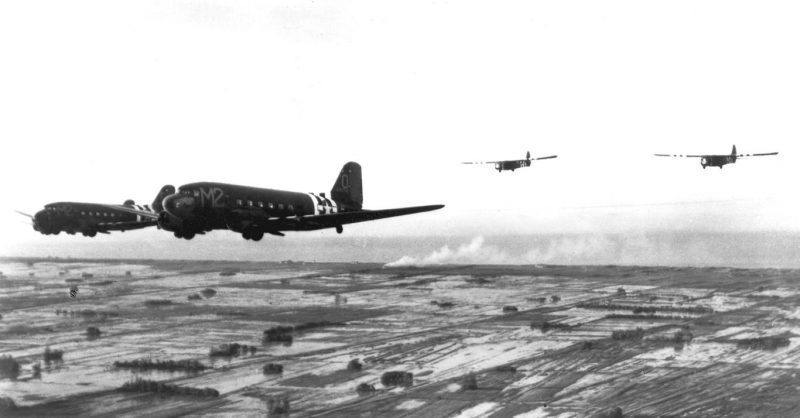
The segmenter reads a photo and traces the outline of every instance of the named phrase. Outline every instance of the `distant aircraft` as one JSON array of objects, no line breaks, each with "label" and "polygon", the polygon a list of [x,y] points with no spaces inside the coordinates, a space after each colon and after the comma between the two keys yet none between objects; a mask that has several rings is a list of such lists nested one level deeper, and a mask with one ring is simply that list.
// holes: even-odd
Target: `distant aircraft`
[{"label": "distant aircraft", "polygon": [[495,169],[499,172],[505,170],[509,170],[513,171],[518,168],[528,167],[531,165],[531,161],[536,160],[543,160],[548,159],[557,158],[557,155],[553,155],[549,156],[534,158],[532,160],[529,150],[526,155],[526,159],[522,160],[509,160],[497,161],[475,162],[464,162],[461,164],[495,164]]},{"label": "distant aircraft", "polygon": [[700,162],[704,170],[708,166],[718,166],[721,170],[724,165],[736,163],[738,158],[748,157],[763,156],[777,155],[778,152],[747,154],[737,154],[736,146],[734,144],[730,155],[689,155],[667,154],[654,154],[655,156],[668,157],[677,157],[700,158]]},{"label": "distant aircraft", "polygon": [[242,234],[243,238],[258,241],[266,234],[284,236],[283,231],[308,231],[334,227],[338,233],[342,233],[343,225],[440,209],[445,205],[434,205],[378,210],[362,210],[362,195],[361,167],[358,163],[348,162],[343,167],[332,189],[330,199],[324,193],[316,194],[285,191],[211,182],[192,183],[181,186],[177,193],[166,196],[159,205],[153,205],[158,214],[130,211],[139,215],[157,220],[159,228],[173,232],[177,238],[192,239],[195,235],[218,229],[227,229]]},{"label": "distant aircraft", "polygon": [[[113,205],[93,203],[67,202],[58,202],[47,204],[43,209],[32,215],[17,211],[30,219],[34,230],[46,235],[57,235],[62,231],[72,235],[79,233],[92,238],[98,233],[108,233],[112,231],[122,231],[138,229],[157,225],[154,220],[144,214],[156,214],[148,205],[138,206],[133,200],[128,200],[122,205]],[[156,201],[160,202],[163,197],[174,192],[174,189],[164,189],[156,196]]]}]

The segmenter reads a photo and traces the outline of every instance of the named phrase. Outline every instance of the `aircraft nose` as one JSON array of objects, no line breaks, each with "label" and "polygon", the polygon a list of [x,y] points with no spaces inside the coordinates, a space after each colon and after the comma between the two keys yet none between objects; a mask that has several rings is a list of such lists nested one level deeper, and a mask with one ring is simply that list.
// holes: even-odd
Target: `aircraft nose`
[{"label": "aircraft nose", "polygon": [[45,229],[49,226],[49,213],[45,210],[40,210],[34,215],[32,220],[34,229],[38,231]]},{"label": "aircraft nose", "polygon": [[162,202],[163,207],[166,212],[173,216],[183,218],[190,216],[194,208],[194,197],[178,194],[173,194],[164,198]]}]

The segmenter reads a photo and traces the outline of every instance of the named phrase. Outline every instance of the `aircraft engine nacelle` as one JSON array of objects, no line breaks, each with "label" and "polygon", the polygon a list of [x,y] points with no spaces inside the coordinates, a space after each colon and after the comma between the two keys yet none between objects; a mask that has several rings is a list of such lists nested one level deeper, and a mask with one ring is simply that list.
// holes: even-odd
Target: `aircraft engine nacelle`
[{"label": "aircraft engine nacelle", "polygon": [[183,221],[179,218],[171,215],[165,211],[161,211],[158,216],[157,224],[159,229],[162,229],[173,232],[180,232],[183,228]]}]

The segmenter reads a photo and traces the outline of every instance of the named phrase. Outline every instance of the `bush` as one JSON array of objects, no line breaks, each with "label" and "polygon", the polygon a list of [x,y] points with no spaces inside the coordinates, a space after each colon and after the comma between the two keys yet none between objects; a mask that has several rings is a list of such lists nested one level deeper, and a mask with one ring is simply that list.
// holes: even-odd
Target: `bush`
[{"label": "bush", "polygon": [[376,390],[374,386],[374,385],[369,384],[365,383],[360,383],[356,388],[356,392],[360,395],[370,394],[375,392]]},{"label": "bush", "polygon": [[514,312],[518,312],[518,308],[515,306],[510,305],[508,306],[504,306],[502,310],[503,310],[504,313]]},{"label": "bush", "polygon": [[5,378],[16,379],[19,375],[20,369],[20,365],[12,356],[4,355],[0,357],[0,378]]},{"label": "bush", "polygon": [[275,326],[264,331],[262,341],[264,344],[278,342],[291,344],[293,340],[293,335],[294,327],[288,326]]},{"label": "bush", "polygon": [[171,300],[165,299],[149,299],[151,300],[147,300],[143,303],[148,307],[159,307],[169,305],[173,303]]},{"label": "bush", "polygon": [[95,339],[100,337],[101,336],[101,332],[98,327],[91,326],[86,329],[86,334],[87,338],[91,339]]},{"label": "bush", "polygon": [[754,338],[738,340],[736,341],[737,347],[747,349],[769,350],[772,351],[779,349],[777,348],[788,346],[791,341],[787,338],[775,336],[769,336],[767,337]]},{"label": "bush", "polygon": [[139,371],[159,370],[168,371],[200,372],[208,368],[203,364],[196,360],[180,360],[176,361],[172,360],[158,360],[154,361],[149,358],[126,361],[116,361],[112,364],[117,368],[133,369]]},{"label": "bush", "polygon": [[385,386],[401,386],[408,387],[412,386],[413,382],[413,374],[409,372],[397,371],[390,371],[384,373],[381,378],[381,383]]},{"label": "bush", "polygon": [[644,335],[644,330],[638,327],[633,330],[618,330],[612,332],[612,339],[617,340],[622,340],[641,339]]},{"label": "bush", "polygon": [[530,325],[530,329],[539,329],[543,334],[549,331],[558,329],[563,330],[568,330],[572,327],[568,324],[554,322],[544,321],[540,323],[536,321],[532,321]]},{"label": "bush", "polygon": [[432,303],[430,304],[438,306],[440,308],[448,309],[453,307],[456,305],[452,302],[441,302],[434,300],[430,302]]},{"label": "bush", "polygon": [[45,363],[49,363],[54,361],[59,362],[63,361],[63,350],[50,350],[50,348],[46,347],[43,355]]},{"label": "bush", "polygon": [[509,365],[503,365],[495,368],[495,371],[500,372],[511,372],[513,373],[517,371],[516,367]]},{"label": "bush", "polygon": [[560,296],[556,295],[552,295],[550,298],[551,302],[556,303],[560,302],[561,300]]},{"label": "bush", "polygon": [[283,370],[283,366],[280,364],[274,363],[270,363],[263,366],[262,373],[266,375],[273,374],[282,374]]},{"label": "bush", "polygon": [[623,287],[619,287],[616,292],[617,296],[626,296],[626,291]]},{"label": "bush", "polygon": [[461,388],[464,390],[474,390],[478,389],[477,381],[475,376],[472,372],[464,377],[461,384]]},{"label": "bush", "polygon": [[219,276],[224,276],[222,277],[229,276],[233,276],[237,274],[237,271],[233,270],[227,270],[219,273]]},{"label": "bush", "polygon": [[678,343],[686,343],[690,342],[693,338],[693,337],[692,333],[688,330],[679,330],[674,333],[672,337],[671,342]]},{"label": "bush", "polygon": [[652,314],[656,313],[657,309],[655,307],[647,306],[648,307],[642,306],[638,306],[634,308],[633,308],[632,312],[635,314],[645,313]]},{"label": "bush", "polygon": [[594,348],[594,343],[591,341],[584,341],[581,348],[584,350],[590,350]]},{"label": "bush", "polygon": [[210,298],[216,295],[217,293],[214,289],[208,288],[206,288],[200,292],[204,297],[209,298]]},{"label": "bush", "polygon": [[32,367],[32,378],[37,379],[41,379],[41,364],[37,362]]},{"label": "bush", "polygon": [[190,300],[200,300],[203,298],[197,293],[187,296],[187,299]]},{"label": "bush", "polygon": [[363,367],[362,363],[360,363],[359,359],[353,359],[348,363],[347,367],[347,371],[361,371]]},{"label": "bush", "polygon": [[161,382],[137,378],[123,384],[119,389],[121,392],[155,393],[163,396],[168,395],[180,395],[198,397],[219,397],[219,392],[212,388],[198,388],[179,386]]},{"label": "bush", "polygon": [[282,397],[280,398],[269,398],[267,401],[267,408],[269,414],[289,414],[290,410],[290,403],[288,397]]},{"label": "bush", "polygon": [[244,344],[234,343],[229,344],[222,344],[215,348],[211,348],[209,352],[209,356],[214,357],[230,357],[255,353],[256,349],[255,347]]}]

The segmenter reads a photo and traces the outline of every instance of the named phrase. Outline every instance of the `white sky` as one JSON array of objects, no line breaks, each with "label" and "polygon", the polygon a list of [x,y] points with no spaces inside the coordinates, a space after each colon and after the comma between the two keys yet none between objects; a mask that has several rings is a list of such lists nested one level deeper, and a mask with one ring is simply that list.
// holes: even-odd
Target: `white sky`
[{"label": "white sky", "polygon": [[[328,191],[344,161],[361,162],[367,209],[445,203],[443,211],[351,226],[345,233],[386,236],[423,234],[456,235],[553,232],[708,231],[800,231],[795,183],[800,173],[796,157],[800,151],[800,3],[789,1],[552,1],[268,1],[0,1],[0,139],[3,145],[0,253],[12,253],[17,242],[71,243],[84,237],[44,237],[34,233],[12,209],[33,213],[54,200],[120,203],[128,198],[148,204],[163,184],[215,181],[299,191]],[[741,153],[780,151],[779,157],[754,158],[723,168],[701,169],[698,160],[655,158],[652,153],[728,153],[733,143]],[[528,149],[535,155],[560,155],[531,168],[499,174],[489,166],[464,166],[460,161],[522,158]],[[156,230],[137,232],[148,239],[175,240],[171,235]]]}]

